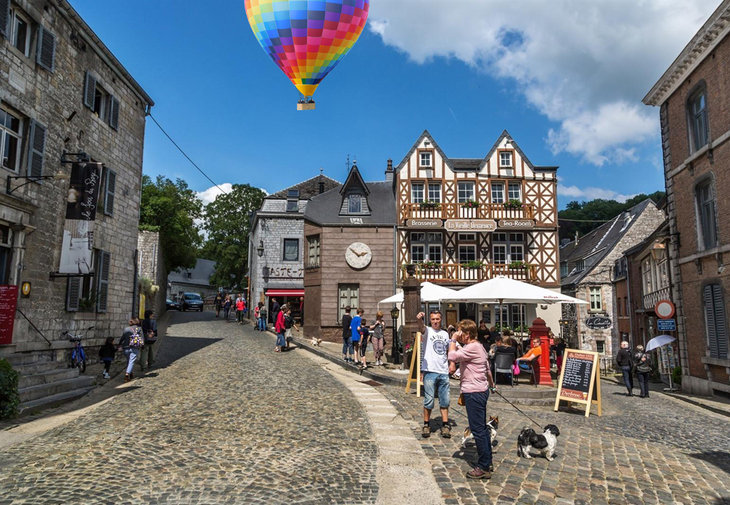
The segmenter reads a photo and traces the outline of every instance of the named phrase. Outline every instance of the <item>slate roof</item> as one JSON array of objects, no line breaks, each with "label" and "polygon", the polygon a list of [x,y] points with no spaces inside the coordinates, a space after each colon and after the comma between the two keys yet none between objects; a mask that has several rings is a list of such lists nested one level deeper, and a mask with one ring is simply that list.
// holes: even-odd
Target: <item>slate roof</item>
[{"label": "slate roof", "polygon": [[288,191],[294,189],[299,190],[299,200],[307,200],[319,194],[319,183],[321,180],[324,184],[324,192],[340,185],[339,182],[326,176],[321,174],[277,192],[266,197],[268,199],[287,199]]},{"label": "slate roof", "polygon": [[[179,271],[173,271],[168,274],[168,283],[174,282],[179,283],[194,284],[202,286],[210,286],[210,276],[214,273],[216,262],[211,260],[203,259],[196,259],[196,265],[191,269],[186,269]],[[188,277],[188,273],[190,273],[190,277]]]},{"label": "slate roof", "polygon": [[392,182],[380,181],[382,182],[364,182],[370,192],[367,196],[368,206],[371,210],[371,215],[339,215],[344,196],[340,194],[341,185],[311,199],[308,204],[304,214],[305,220],[321,226],[351,226],[350,217],[356,217],[362,219],[362,226],[381,226],[385,225],[390,226],[397,224],[396,213],[396,205]]},{"label": "slate roof", "polygon": [[[603,224],[582,237],[579,237],[578,241],[572,241],[560,248],[560,263],[567,261],[570,269],[567,276],[561,277],[561,286],[576,285],[595,268],[618,243],[645,209],[650,205],[655,206],[652,199],[647,199],[621,213],[610,221]],[[574,263],[582,259],[584,263],[584,270],[576,271]]]}]

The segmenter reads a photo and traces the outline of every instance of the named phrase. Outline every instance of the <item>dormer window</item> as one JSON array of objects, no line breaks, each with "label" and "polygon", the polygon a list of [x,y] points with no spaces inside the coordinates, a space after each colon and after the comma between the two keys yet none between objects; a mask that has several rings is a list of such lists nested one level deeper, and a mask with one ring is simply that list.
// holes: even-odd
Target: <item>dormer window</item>
[{"label": "dormer window", "polygon": [[358,214],[362,212],[362,198],[360,194],[351,194],[348,199],[348,213],[353,214]]},{"label": "dormer window", "polygon": [[419,167],[424,168],[431,168],[432,166],[432,153],[429,151],[423,151],[419,153]]},{"label": "dormer window", "polygon": [[511,151],[501,151],[499,154],[499,166],[505,168],[509,168],[513,167],[513,156]]},{"label": "dormer window", "polygon": [[297,189],[290,189],[287,193],[287,203],[286,212],[298,212],[298,208],[299,190]]}]

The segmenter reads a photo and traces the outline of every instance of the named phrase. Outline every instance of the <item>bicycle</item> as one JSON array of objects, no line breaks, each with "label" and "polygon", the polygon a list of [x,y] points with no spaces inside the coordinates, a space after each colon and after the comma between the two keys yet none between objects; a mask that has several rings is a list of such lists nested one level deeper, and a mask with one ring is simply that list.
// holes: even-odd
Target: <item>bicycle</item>
[{"label": "bicycle", "polygon": [[[69,368],[79,368],[80,373],[84,373],[86,369],[86,354],[81,342],[83,335],[79,333],[77,334],[73,334],[68,331],[63,331],[62,336],[68,336],[69,341],[73,343],[73,347],[71,352],[70,359]],[[94,326],[90,326],[84,331],[87,332],[94,328]]]}]

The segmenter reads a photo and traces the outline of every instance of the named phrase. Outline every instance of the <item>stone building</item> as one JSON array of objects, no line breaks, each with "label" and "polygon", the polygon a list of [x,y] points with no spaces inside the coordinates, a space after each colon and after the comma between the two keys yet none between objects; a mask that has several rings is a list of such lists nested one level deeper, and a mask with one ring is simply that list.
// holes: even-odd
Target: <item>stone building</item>
[{"label": "stone building", "polygon": [[306,295],[306,307],[304,321],[304,332],[308,337],[315,336],[334,342],[342,342],[341,320],[346,306],[363,308],[367,320],[374,320],[378,302],[394,292],[396,281],[394,263],[394,235],[396,220],[392,166],[385,182],[364,182],[357,167],[353,164],[345,183],[312,198],[304,212],[304,284]]},{"label": "stone building", "polygon": [[146,278],[152,283],[154,295],[152,299],[145,299],[144,303],[140,302],[140,313],[148,309],[154,310],[157,317],[161,316],[164,312],[166,308],[165,297],[166,299],[166,282],[164,258],[160,242],[159,232],[145,231],[139,231],[138,236],[138,274],[140,278]]},{"label": "stone building", "polygon": [[615,311],[612,279],[615,262],[628,249],[643,241],[665,220],[664,213],[648,198],[583,236],[560,247],[560,273],[563,293],[590,302],[586,304],[563,304],[562,320],[567,323],[563,328],[563,336],[571,347],[594,351],[612,357],[618,350],[619,331],[613,318]]},{"label": "stone building", "polygon": [[[501,275],[559,291],[557,213],[557,166],[535,166],[508,133],[504,130],[483,158],[451,158],[444,153],[428,131],[424,131],[394,170],[397,201],[397,250],[396,260],[400,281],[405,278],[405,264],[415,264],[417,280],[459,288]],[[498,305],[455,304],[445,306],[446,324],[455,324],[460,319],[485,320],[491,326],[500,321],[513,328],[524,324],[528,326],[539,315],[557,332],[561,307],[512,304],[501,305],[502,315],[497,317]]]},{"label": "stone building", "polygon": [[[61,332],[91,329],[84,334],[90,358],[95,358],[93,347],[102,343],[107,336],[118,336],[135,307],[135,274],[145,116],[153,101],[66,0],[0,0],[0,150],[3,154],[0,174],[8,186],[0,196],[0,286],[5,294],[3,319],[0,355],[8,357],[21,373],[21,398],[27,405],[42,402],[43,396],[68,397],[83,392],[84,381],[69,377],[65,365],[71,344]],[[12,312],[14,286],[21,286],[22,295],[17,299],[17,312]],[[39,381],[27,376],[43,371]]]},{"label": "stone building", "polygon": [[670,231],[669,250],[672,300],[677,310],[677,331],[682,371],[682,390],[703,394],[730,393],[730,368],[728,320],[730,297],[730,269],[726,264],[730,250],[730,226],[724,220],[730,213],[730,108],[730,0],[724,0],[695,35],[644,98],[644,104],[660,107],[659,112]]},{"label": "stone building", "polygon": [[182,294],[187,292],[200,294],[203,298],[215,295],[218,291],[218,287],[211,284],[210,279],[215,271],[216,262],[211,260],[198,258],[193,268],[187,269],[181,269],[170,272],[167,276],[167,298],[175,300],[180,300]]},{"label": "stone building", "polygon": [[295,318],[301,318],[300,306],[304,291],[304,213],[310,199],[340,185],[337,181],[321,174],[266,197],[261,208],[252,214],[249,241],[248,273],[249,279],[249,292],[247,298],[252,306],[261,301],[269,308],[269,317],[273,316],[270,310],[274,297],[279,304],[291,303]]}]

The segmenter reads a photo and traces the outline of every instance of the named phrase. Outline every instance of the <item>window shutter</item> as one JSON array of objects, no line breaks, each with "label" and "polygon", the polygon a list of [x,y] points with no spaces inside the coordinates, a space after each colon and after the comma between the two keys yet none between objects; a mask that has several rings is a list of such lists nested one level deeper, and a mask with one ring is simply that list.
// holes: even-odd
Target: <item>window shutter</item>
[{"label": "window shutter", "polygon": [[116,176],[116,172],[110,169],[107,169],[107,174],[105,186],[104,205],[104,214],[111,216],[113,215],[114,203],[115,196]]},{"label": "window shutter", "polygon": [[112,128],[116,130],[118,129],[119,107],[119,102],[114,96],[110,96],[110,105],[109,124]]},{"label": "window shutter", "polygon": [[107,312],[108,292],[108,285],[110,265],[110,253],[103,251],[99,251],[99,258],[97,272],[97,312]]},{"label": "window shutter", "polygon": [[0,0],[0,33],[3,37],[7,38],[9,33],[8,26],[10,18],[10,0]]},{"label": "window shutter", "polygon": [[94,104],[96,85],[96,81],[95,77],[90,73],[92,72],[86,71],[83,101],[84,105],[89,108],[93,110]]},{"label": "window shutter", "polygon": [[722,293],[722,288],[720,284],[711,284],[712,289],[715,321],[715,332],[716,338],[715,351],[712,356],[722,359],[727,359],[728,355],[728,338],[724,300]]},{"label": "window shutter", "polygon": [[40,26],[38,33],[38,38],[36,60],[39,65],[52,73],[54,69],[55,51],[56,39],[55,35]]},{"label": "window shutter", "polygon": [[46,131],[46,127],[42,125],[34,120],[32,120],[30,126],[30,131],[28,147],[27,172],[27,175],[31,177],[40,177],[43,173],[43,162]]},{"label": "window shutter", "polygon": [[81,293],[81,287],[82,277],[68,277],[67,282],[67,287],[66,310],[69,311],[79,311],[79,304]]}]

